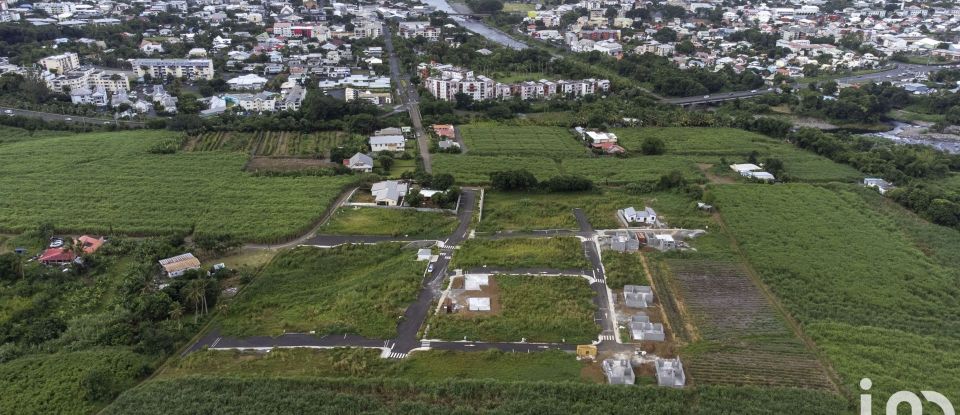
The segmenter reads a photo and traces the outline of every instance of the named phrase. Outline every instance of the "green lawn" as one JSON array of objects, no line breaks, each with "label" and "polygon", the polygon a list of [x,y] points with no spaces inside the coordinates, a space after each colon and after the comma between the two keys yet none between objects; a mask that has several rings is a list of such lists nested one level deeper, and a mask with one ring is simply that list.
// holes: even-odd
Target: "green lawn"
[{"label": "green lawn", "polygon": [[276,257],[264,271],[230,303],[227,310],[218,321],[224,334],[241,336],[260,335],[278,335],[284,332],[300,332],[315,331],[319,334],[342,333],[354,333],[373,338],[393,338],[396,334],[397,318],[415,298],[426,264],[415,260],[416,250],[401,249],[402,244],[380,244],[373,246],[348,246],[326,249],[304,247],[285,252]]},{"label": "green lawn", "polygon": [[525,353],[424,351],[414,353],[402,361],[381,359],[379,349],[339,349],[277,349],[267,353],[231,351],[199,351],[174,361],[159,374],[158,378],[178,378],[197,375],[249,377],[253,378],[276,377],[394,377],[420,381],[429,380],[442,381],[450,379],[493,379],[503,381],[589,381],[580,377],[584,363],[578,362],[573,354],[556,351],[529,354]]},{"label": "green lawn", "polygon": [[[955,246],[950,254],[926,253],[921,248],[925,242],[957,240],[955,231],[946,229],[937,232],[916,224],[906,226],[901,219],[893,219],[885,212],[875,210],[858,195],[859,190],[828,189],[806,185],[760,186],[730,185],[714,187],[718,208],[749,261],[839,371],[847,388],[857,390],[857,382],[864,377],[872,378],[874,395],[905,389],[929,388],[953,397],[960,394],[959,370],[960,312],[957,302],[960,292],[956,283],[960,277],[956,267]],[[944,351],[932,357],[930,351],[934,348]]]},{"label": "green lawn", "polygon": [[410,209],[399,209],[364,207],[359,208],[345,207],[339,209],[330,220],[318,231],[323,234],[344,235],[373,235],[402,236],[432,238],[440,238],[450,234],[455,228],[457,224],[456,217],[451,214],[432,212],[423,212]]},{"label": "green lawn", "polygon": [[451,268],[474,268],[487,266],[492,267],[512,269],[529,268],[547,268],[568,270],[573,269],[584,269],[590,268],[578,239],[570,237],[563,238],[512,238],[496,240],[472,239],[465,242],[453,257]]},{"label": "green lawn", "polygon": [[797,180],[818,182],[829,181],[856,181],[864,176],[851,167],[836,163],[828,159],[798,148],[789,143],[773,139],[759,134],[732,128],[712,128],[664,127],[662,128],[627,128],[614,130],[623,146],[632,151],[639,151],[644,140],[649,137],[661,138],[667,145],[666,154],[682,157],[696,163],[719,164],[722,157],[730,164],[745,162],[751,151],[758,151],[760,161],[770,156],[783,160],[786,173]]},{"label": "green lawn", "polygon": [[0,198],[0,231],[17,233],[34,228],[41,222],[52,223],[60,232],[121,233],[136,235],[178,233],[228,233],[247,241],[276,242],[298,235],[310,228],[345,185],[352,181],[352,177],[256,177],[241,171],[247,156],[237,153],[209,152],[165,154],[152,154],[150,150],[175,140],[178,135],[163,131],[134,131],[75,135],[17,142],[0,146],[0,188],[4,189],[4,197]]},{"label": "green lawn", "polygon": [[636,195],[630,194],[623,189],[605,188],[594,192],[572,193],[508,193],[491,191],[485,193],[482,219],[478,231],[565,229],[578,229],[573,213],[574,208],[584,209],[594,229],[612,229],[621,227],[616,219],[616,210],[628,207],[642,208],[647,205],[653,207],[663,219],[673,226],[692,228],[709,225],[709,216],[695,209],[695,201],[677,192],[660,192]]},{"label": "green lawn", "polygon": [[551,158],[583,157],[589,155],[588,149],[567,129],[556,127],[510,126],[489,122],[462,125],[458,127],[469,153],[473,155],[494,156],[533,156]]},{"label": "green lawn", "polygon": [[501,309],[497,314],[468,316],[460,315],[436,314],[430,321],[429,337],[447,340],[471,340],[517,342],[524,338],[532,342],[546,342],[587,343],[596,338],[602,329],[594,322],[595,306],[592,302],[593,292],[586,280],[580,277],[559,277],[497,275],[493,277],[499,290],[499,301]]}]

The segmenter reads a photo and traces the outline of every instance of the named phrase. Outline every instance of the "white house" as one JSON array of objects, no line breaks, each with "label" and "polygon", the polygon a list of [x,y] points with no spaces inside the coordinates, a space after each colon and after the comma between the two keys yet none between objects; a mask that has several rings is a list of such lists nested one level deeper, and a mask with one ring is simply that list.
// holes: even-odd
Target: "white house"
[{"label": "white house", "polygon": [[266,78],[253,74],[245,74],[247,75],[238,76],[227,81],[227,83],[232,90],[261,90],[268,81]]},{"label": "white house", "polygon": [[657,214],[651,207],[646,207],[640,211],[636,210],[632,207],[629,207],[620,211],[625,220],[632,223],[653,224],[657,223]]},{"label": "white house", "polygon": [[379,152],[383,151],[398,152],[405,151],[405,140],[403,136],[399,135],[385,135],[381,136],[373,136],[369,138],[370,145],[373,152]]},{"label": "white house", "polygon": [[404,182],[390,180],[374,183],[371,188],[371,193],[374,197],[377,205],[396,206],[400,205],[408,190],[408,184]]},{"label": "white house", "polygon": [[200,268],[200,261],[191,253],[187,253],[177,256],[160,260],[159,263],[168,277],[177,277],[183,275],[186,271]]},{"label": "white house", "polygon": [[371,172],[373,167],[373,159],[369,156],[365,154],[358,152],[353,156],[343,161],[344,165],[351,169],[351,170],[365,172]]}]

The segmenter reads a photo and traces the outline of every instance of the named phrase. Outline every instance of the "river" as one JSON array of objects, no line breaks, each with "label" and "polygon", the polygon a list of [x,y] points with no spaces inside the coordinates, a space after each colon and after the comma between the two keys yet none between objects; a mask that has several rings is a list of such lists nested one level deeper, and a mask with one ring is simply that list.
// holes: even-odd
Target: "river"
[{"label": "river", "polygon": [[[479,35],[483,36],[492,41],[517,50],[526,49],[527,45],[512,38],[503,32],[480,21],[469,18],[466,16],[452,16],[453,20],[468,30]],[[424,3],[435,8],[435,9],[452,15],[459,13],[445,0],[420,0]]]},{"label": "river", "polygon": [[945,152],[955,154],[960,154],[960,140],[946,138],[926,137],[920,136],[908,131],[920,128],[910,124],[899,122],[894,122],[894,129],[885,132],[870,134],[873,136],[888,139],[901,144],[918,144],[927,145]]}]

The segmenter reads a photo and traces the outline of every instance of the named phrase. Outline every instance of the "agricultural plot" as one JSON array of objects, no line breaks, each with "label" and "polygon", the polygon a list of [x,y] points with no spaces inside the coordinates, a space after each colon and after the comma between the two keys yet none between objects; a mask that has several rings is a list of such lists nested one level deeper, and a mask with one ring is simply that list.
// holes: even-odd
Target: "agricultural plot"
[{"label": "agricultural plot", "polygon": [[364,140],[364,137],[352,135],[348,133],[339,131],[330,131],[311,133],[280,131],[242,132],[219,131],[204,133],[200,135],[189,137],[185,145],[185,151],[217,151],[242,152],[254,156],[277,157],[328,157],[331,149],[352,140]]},{"label": "agricultural plot", "polygon": [[[742,268],[734,264],[710,261],[670,260],[667,266],[671,279],[703,345],[695,352],[690,354],[686,364],[694,381],[701,383],[812,388],[830,390],[832,385],[824,370],[816,358],[789,329]],[[699,347],[695,343],[691,350]]]},{"label": "agricultural plot", "polygon": [[280,254],[237,298],[218,322],[224,334],[240,336],[261,335],[279,335],[285,331],[302,332],[315,331],[319,334],[353,333],[372,338],[393,338],[396,334],[396,319],[415,298],[426,264],[415,260],[415,250],[402,249],[400,244],[379,244],[375,246],[345,246],[329,249],[300,248]]},{"label": "agricultural plot", "polygon": [[657,181],[660,177],[673,171],[680,171],[686,180],[692,182],[703,181],[703,175],[697,167],[695,162],[681,156],[664,155],[660,156],[641,156],[626,158],[600,158],[566,159],[561,162],[561,173],[583,176],[601,185],[615,185]]},{"label": "agricultural plot", "polygon": [[566,237],[568,238],[512,238],[495,240],[473,239],[466,241],[453,257],[451,268],[459,268],[468,269],[484,267],[492,267],[502,269],[517,269],[546,268],[556,270],[569,270],[590,268],[578,238]]},{"label": "agricultural plot", "polygon": [[601,329],[594,321],[595,306],[591,300],[595,294],[585,279],[578,277],[562,277],[497,275],[493,277],[499,289],[500,311],[486,315],[476,313],[468,315],[437,313],[431,319],[428,337],[446,340],[471,340],[516,342],[525,339],[532,342],[551,342],[586,343],[595,338]]},{"label": "agricultural plot", "polygon": [[614,130],[622,145],[632,152],[638,152],[644,140],[649,137],[659,138],[666,142],[666,155],[678,155],[695,162],[713,164],[719,164],[723,157],[729,164],[743,162],[751,152],[758,151],[760,160],[770,157],[782,159],[787,174],[797,180],[817,182],[836,181],[856,181],[864,176],[853,168],[797,148],[791,144],[751,132],[730,128],[694,128],[666,127],[664,128],[627,128]]},{"label": "agricultural plot", "polygon": [[491,191],[485,194],[482,220],[477,227],[480,232],[507,230],[578,229],[572,210],[576,208],[583,209],[595,229],[613,229],[621,227],[616,218],[616,210],[631,206],[642,209],[645,205],[653,207],[663,219],[673,226],[692,228],[699,228],[710,224],[710,219],[708,215],[695,209],[695,201],[677,192],[660,192],[637,195],[630,194],[620,189],[605,188],[594,192],[572,193],[507,193]]},{"label": "agricultural plot", "polygon": [[[332,413],[394,413],[407,408],[410,413],[435,414],[464,413],[543,413],[609,414],[642,413],[648,415],[704,415],[727,414],[750,415],[782,414],[803,415],[837,415],[850,413],[849,404],[838,395],[809,390],[709,387],[674,389],[651,386],[619,387],[585,384],[538,382],[498,382],[450,379],[443,382],[436,382],[384,379],[296,379],[275,377],[251,378],[197,376],[185,378],[153,380],[126,392],[105,410],[102,414],[174,415],[204,413],[255,415],[276,412],[277,407],[293,413],[314,413],[321,401],[325,411]],[[229,395],[223,391],[240,391]]]},{"label": "agricultural plot", "polygon": [[549,158],[564,158],[589,156],[589,150],[569,131],[563,128],[557,127],[508,126],[494,123],[476,123],[464,125],[458,127],[468,150],[470,154],[485,156],[533,156]]},{"label": "agricultural plot", "polygon": [[4,126],[0,126],[0,145],[22,141],[44,138],[71,135],[72,133],[60,131],[49,131],[45,130],[33,131],[19,128]]},{"label": "agricultural plot", "polygon": [[457,223],[456,217],[452,214],[433,212],[424,212],[411,209],[396,209],[367,207],[363,208],[344,207],[338,210],[332,217],[318,232],[325,234],[340,235],[372,235],[401,236],[431,238],[439,238],[451,234]]},{"label": "agricultural plot", "polygon": [[446,154],[442,153],[432,155],[432,166],[435,174],[446,173],[452,174],[460,184],[485,184],[490,182],[490,173],[498,171],[524,169],[534,174],[538,180],[544,180],[560,174],[560,165],[552,159],[543,157],[495,156],[484,156],[474,155],[472,150],[467,154]]},{"label": "agricultural plot", "polygon": [[[763,186],[732,185],[714,187],[718,207],[748,260],[823,351],[840,373],[848,390],[857,390],[856,383],[863,377],[875,379],[873,391],[890,392],[928,384],[934,371],[941,394],[960,394],[957,366],[943,363],[960,359],[957,352],[950,352],[940,361],[911,366],[906,361],[916,362],[932,344],[949,345],[960,339],[960,308],[955,306],[960,290],[956,286],[957,270],[946,267],[937,256],[927,256],[913,244],[909,236],[913,231],[905,232],[891,219],[865,205],[862,198],[841,188],[833,190],[805,185]],[[903,357],[892,359],[895,363],[876,357],[877,353]],[[955,381],[945,381],[951,375]]]},{"label": "agricultural plot", "polygon": [[241,171],[247,156],[221,152],[154,154],[149,150],[177,136],[163,130],[86,134],[27,141],[0,146],[0,188],[4,189],[4,197],[0,198],[0,231],[19,233],[45,222],[51,223],[62,233],[80,233],[151,235],[177,233],[228,233],[246,241],[278,242],[307,231],[352,178],[347,177],[254,177]]}]

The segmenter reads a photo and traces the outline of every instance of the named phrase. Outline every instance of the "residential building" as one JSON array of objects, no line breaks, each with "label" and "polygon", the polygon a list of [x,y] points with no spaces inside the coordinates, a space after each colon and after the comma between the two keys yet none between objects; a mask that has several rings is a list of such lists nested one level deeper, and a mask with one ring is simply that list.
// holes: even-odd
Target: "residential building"
[{"label": "residential building", "polygon": [[626,285],[623,288],[623,293],[624,301],[627,307],[636,308],[645,308],[651,306],[654,300],[654,294],[650,286]]},{"label": "residential building", "polygon": [[409,22],[398,22],[398,32],[401,37],[408,39],[418,37],[423,37],[429,41],[438,41],[441,34],[440,28],[434,27],[427,21],[413,21]]},{"label": "residential building", "polygon": [[190,270],[199,269],[201,264],[199,260],[191,253],[187,253],[177,256],[160,260],[159,263],[166,275],[171,278],[181,276],[186,272]]},{"label": "residential building", "polygon": [[391,180],[374,183],[371,188],[371,193],[374,197],[376,205],[395,206],[399,206],[410,188],[406,182]]},{"label": "residential building", "polygon": [[358,152],[354,155],[348,159],[343,160],[343,164],[352,170],[356,171],[365,172],[371,172],[373,167],[374,162],[371,156]]},{"label": "residential building", "polygon": [[149,74],[156,79],[163,79],[169,76],[177,78],[185,78],[191,80],[196,80],[201,79],[212,80],[214,76],[214,69],[212,60],[208,59],[132,59],[130,62],[137,76],[142,77]]},{"label": "residential building", "polygon": [[227,81],[227,83],[232,90],[252,90],[257,91],[262,90],[268,81],[266,78],[253,74],[245,74],[247,75],[238,76]]},{"label": "residential building", "polygon": [[629,207],[618,211],[624,220],[629,223],[635,223],[653,225],[657,223],[657,214],[651,207],[646,207],[642,210],[637,210],[632,207]]},{"label": "residential building", "polygon": [[371,151],[375,153],[384,151],[399,152],[405,151],[405,138],[401,135],[385,135],[381,136],[373,136],[369,138],[369,142],[371,149]]},{"label": "residential building", "polygon": [[631,317],[629,324],[629,329],[631,333],[631,337],[635,340],[644,341],[664,341],[665,337],[664,326],[660,323],[652,323],[646,313],[639,313]]},{"label": "residential building", "polygon": [[68,52],[62,54],[50,56],[42,59],[37,63],[46,70],[53,73],[62,74],[75,68],[79,67],[79,58],[77,54],[72,52]]}]

